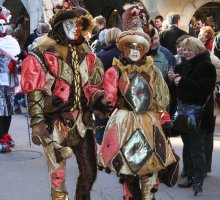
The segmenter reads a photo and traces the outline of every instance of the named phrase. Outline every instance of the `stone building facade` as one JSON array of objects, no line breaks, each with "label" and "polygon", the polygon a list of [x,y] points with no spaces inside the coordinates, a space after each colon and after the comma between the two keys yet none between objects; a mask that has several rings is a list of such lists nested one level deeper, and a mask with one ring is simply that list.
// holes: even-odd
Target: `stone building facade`
[{"label": "stone building facade", "polygon": [[[149,11],[152,18],[159,14],[165,16],[170,12],[176,12],[180,13],[181,17],[180,25],[184,30],[188,31],[188,25],[192,17],[197,10],[202,6],[210,2],[220,2],[220,0],[180,0],[182,1],[174,0],[142,0],[146,7]],[[12,15],[18,7],[14,4],[21,2],[29,15],[30,21],[30,31],[32,32],[36,27],[39,20],[44,19],[46,22],[54,14],[52,12],[54,0],[0,0],[0,5],[9,5],[11,9]],[[131,2],[133,1],[117,0],[84,0],[85,7],[95,16],[99,14],[104,15],[108,17],[110,13],[115,9],[121,11],[122,5],[126,2]]]}]

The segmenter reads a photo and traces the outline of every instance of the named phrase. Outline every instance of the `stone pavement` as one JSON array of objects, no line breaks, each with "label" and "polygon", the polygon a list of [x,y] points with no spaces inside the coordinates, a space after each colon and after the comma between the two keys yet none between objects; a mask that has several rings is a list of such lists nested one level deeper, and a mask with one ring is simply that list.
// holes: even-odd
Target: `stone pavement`
[{"label": "stone pavement", "polygon": [[[42,148],[34,145],[29,146],[29,142],[26,121],[25,115],[15,115],[13,118],[10,133],[13,137],[15,139],[16,145],[12,153],[0,154],[0,171],[1,175],[0,186],[0,200],[50,200],[50,186],[47,178],[48,176],[46,163],[43,156]],[[157,194],[157,200],[192,200],[196,199],[205,200],[220,200],[220,166],[219,162],[220,148],[220,134],[219,125],[220,121],[218,118],[217,122],[216,137],[215,137],[213,158],[212,173],[209,174],[205,180],[203,189],[204,191],[196,197],[193,194],[192,189],[181,189],[176,186],[169,188],[162,184],[160,186],[159,191]],[[122,200],[121,186],[118,181],[118,177],[114,173],[108,174],[104,172],[98,172],[97,179],[93,187],[91,200]],[[73,157],[67,161],[67,188],[69,192],[70,200],[73,200],[73,193],[77,176],[77,165]],[[171,140],[174,148],[178,155],[181,155],[182,144],[181,139],[178,137]],[[180,172],[182,168],[182,162],[180,162]],[[179,178],[178,182],[182,182],[183,178]]]}]

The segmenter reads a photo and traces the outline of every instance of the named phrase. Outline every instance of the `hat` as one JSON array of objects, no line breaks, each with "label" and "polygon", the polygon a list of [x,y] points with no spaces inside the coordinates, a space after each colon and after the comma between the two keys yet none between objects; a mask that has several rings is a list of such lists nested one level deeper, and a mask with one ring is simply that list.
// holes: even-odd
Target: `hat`
[{"label": "hat", "polygon": [[138,27],[136,26],[142,27],[147,25],[148,23],[149,18],[149,14],[147,10],[144,6],[142,2],[135,3],[131,4],[125,4],[123,7],[125,11],[122,16],[122,20],[123,22],[122,27],[123,25],[123,31],[126,31],[132,28],[133,27]]},{"label": "hat", "polygon": [[145,33],[144,34],[143,30],[140,28],[136,29],[131,29],[127,31],[122,32],[117,39],[117,46],[119,50],[123,52],[124,50],[124,46],[129,43],[134,43],[141,44],[145,47],[144,50],[145,53],[148,52],[148,51],[150,47],[150,42],[151,40],[149,36]]},{"label": "hat", "polygon": [[82,35],[86,35],[89,32],[91,32],[94,26],[93,18],[91,14],[86,10],[83,8],[77,6],[76,8],[70,1],[64,1],[62,5],[61,6],[59,5],[55,8],[54,9],[55,14],[54,15],[50,20],[49,22],[52,28],[53,29],[57,29],[55,28],[64,21],[68,19],[75,19],[73,18],[81,19],[83,28],[82,29]]},{"label": "hat", "polygon": [[11,16],[11,15],[10,11],[3,6],[0,5],[0,15],[1,15],[0,19],[4,19],[6,23],[9,23]]}]

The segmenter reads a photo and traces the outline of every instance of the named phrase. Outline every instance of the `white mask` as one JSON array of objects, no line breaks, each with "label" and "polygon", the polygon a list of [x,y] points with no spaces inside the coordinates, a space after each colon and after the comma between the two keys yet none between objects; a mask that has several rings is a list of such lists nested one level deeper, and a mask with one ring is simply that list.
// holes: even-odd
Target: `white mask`
[{"label": "white mask", "polygon": [[3,34],[6,32],[6,23],[4,19],[0,19],[0,33]]},{"label": "white mask", "polygon": [[130,51],[129,56],[128,56],[130,60],[134,61],[134,62],[139,60],[141,58],[140,53],[140,51],[136,49],[130,49]]},{"label": "white mask", "polygon": [[68,19],[63,22],[63,26],[65,33],[68,38],[68,39],[73,40],[77,40],[79,37],[82,31],[82,28],[81,21],[78,20],[78,21],[75,19]]}]

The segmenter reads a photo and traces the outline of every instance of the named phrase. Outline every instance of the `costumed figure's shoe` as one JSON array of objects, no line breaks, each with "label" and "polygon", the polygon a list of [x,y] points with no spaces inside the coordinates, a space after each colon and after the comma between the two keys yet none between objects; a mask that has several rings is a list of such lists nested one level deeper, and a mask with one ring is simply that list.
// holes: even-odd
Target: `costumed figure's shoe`
[{"label": "costumed figure's shoe", "polygon": [[5,139],[0,139],[0,153],[2,153],[11,152],[11,148],[10,147],[7,143]]},{"label": "costumed figure's shoe", "polygon": [[15,145],[15,143],[11,136],[7,133],[4,135],[4,138],[9,146],[12,147],[16,146]]},{"label": "costumed figure's shoe", "polygon": [[52,189],[51,196],[52,196],[52,200],[69,200],[68,197],[67,193],[63,192],[59,192]]},{"label": "costumed figure's shoe", "polygon": [[177,185],[181,188],[188,188],[192,186],[193,184],[193,177],[188,177],[185,182],[184,182],[180,184]]},{"label": "costumed figure's shoe", "polygon": [[193,188],[195,196],[199,193],[197,192],[202,192],[202,183],[198,182],[197,183],[193,183]]}]

